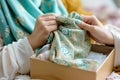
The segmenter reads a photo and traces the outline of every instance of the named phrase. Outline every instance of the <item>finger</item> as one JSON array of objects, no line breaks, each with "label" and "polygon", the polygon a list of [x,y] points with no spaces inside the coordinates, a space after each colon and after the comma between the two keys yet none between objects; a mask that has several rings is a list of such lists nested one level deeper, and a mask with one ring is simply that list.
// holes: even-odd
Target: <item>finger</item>
[{"label": "finger", "polygon": [[57,30],[57,25],[49,25],[51,26],[46,26],[48,27],[50,32]]},{"label": "finger", "polygon": [[101,22],[98,20],[96,16],[92,15],[93,16],[84,16],[83,20],[84,22],[92,25],[96,25],[103,26]]},{"label": "finger", "polygon": [[50,21],[45,21],[44,25],[45,24],[48,26],[53,25],[57,25],[57,22],[54,20],[48,20]]},{"label": "finger", "polygon": [[95,21],[97,25],[102,26],[104,25],[100,22],[100,20],[95,16],[93,16],[93,20]]},{"label": "finger", "polygon": [[87,23],[90,24],[94,24],[92,23],[97,21],[97,20],[96,16],[92,15],[93,16],[86,16],[82,15],[82,20]]},{"label": "finger", "polygon": [[49,13],[42,15],[43,17],[48,16],[57,16],[53,13]]},{"label": "finger", "polygon": [[51,13],[52,14],[46,14],[39,17],[43,18],[41,19],[46,21],[51,20],[56,20],[56,15]]},{"label": "finger", "polygon": [[81,21],[80,25],[78,25],[79,27],[85,30],[91,31],[94,26],[92,25],[86,24],[85,22]]},{"label": "finger", "polygon": [[82,20],[84,21],[88,20],[91,16],[89,16],[81,15]]}]

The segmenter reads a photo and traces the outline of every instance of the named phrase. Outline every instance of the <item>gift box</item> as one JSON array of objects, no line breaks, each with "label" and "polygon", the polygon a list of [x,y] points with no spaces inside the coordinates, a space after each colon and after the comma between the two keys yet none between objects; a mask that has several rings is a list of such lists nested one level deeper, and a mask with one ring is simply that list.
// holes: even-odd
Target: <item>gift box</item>
[{"label": "gift box", "polygon": [[32,56],[31,55],[30,62],[30,74],[32,79],[37,79],[52,80],[106,80],[106,79],[110,74],[112,71],[114,62],[115,50],[114,51],[113,47],[102,45],[92,45],[91,50],[92,51],[105,54],[107,55],[106,59],[102,62],[102,64],[98,67],[96,71],[92,71],[80,69],[72,67],[70,67],[62,65],[57,64],[47,60],[40,60],[39,58]]}]

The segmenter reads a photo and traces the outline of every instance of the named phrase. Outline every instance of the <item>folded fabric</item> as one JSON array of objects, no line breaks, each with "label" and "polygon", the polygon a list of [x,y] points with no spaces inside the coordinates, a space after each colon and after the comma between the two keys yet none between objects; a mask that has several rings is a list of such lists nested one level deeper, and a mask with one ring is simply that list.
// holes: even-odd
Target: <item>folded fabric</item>
[{"label": "folded fabric", "polygon": [[79,14],[75,12],[72,12],[70,15],[66,16],[59,16],[57,17],[57,21],[59,26],[58,30],[55,31],[50,34],[48,41],[48,43],[51,43],[50,50],[50,60],[58,64],[80,68],[88,70],[96,70],[97,66],[97,62],[95,60],[89,59],[84,59],[87,57],[91,47],[90,40],[90,39],[86,31],[78,27],[77,25],[80,24],[81,20],[81,18]]},{"label": "folded fabric", "polygon": [[114,72],[113,71],[107,79],[108,80],[120,80],[120,75]]}]

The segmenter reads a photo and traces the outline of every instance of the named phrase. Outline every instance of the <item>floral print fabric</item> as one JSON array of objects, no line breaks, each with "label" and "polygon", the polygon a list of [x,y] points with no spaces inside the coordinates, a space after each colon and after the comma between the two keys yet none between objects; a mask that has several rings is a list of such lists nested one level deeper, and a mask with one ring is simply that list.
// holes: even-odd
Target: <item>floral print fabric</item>
[{"label": "floral print fabric", "polygon": [[76,25],[81,23],[81,19],[80,15],[74,12],[73,11],[70,15],[66,16],[58,16],[57,19],[59,27],[60,28],[56,31],[52,32],[48,40],[48,42],[51,42],[50,55],[50,60],[58,64],[80,68],[88,70],[96,70],[97,66],[97,62],[94,60],[90,59],[86,59],[86,57],[87,57],[90,50],[91,45],[90,43],[90,39],[86,31],[82,29],[81,29]]},{"label": "floral print fabric", "polygon": [[40,15],[48,13],[54,13],[58,15],[64,14],[62,15],[68,15],[68,14],[64,6],[61,1],[62,0],[0,0],[0,32],[5,45],[6,45],[13,42],[13,41],[17,41],[18,39],[23,38],[28,35],[31,34],[34,28],[35,22],[37,17]]}]

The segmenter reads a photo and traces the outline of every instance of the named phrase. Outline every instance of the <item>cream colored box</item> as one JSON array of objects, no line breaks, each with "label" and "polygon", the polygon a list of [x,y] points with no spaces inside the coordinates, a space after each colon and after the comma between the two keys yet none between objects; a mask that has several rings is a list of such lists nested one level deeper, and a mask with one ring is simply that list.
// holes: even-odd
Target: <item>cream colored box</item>
[{"label": "cream colored box", "polygon": [[97,70],[98,71],[92,72],[94,71],[89,71],[80,69],[72,68],[74,67],[69,67],[61,65],[56,64],[49,61],[45,61],[41,60],[38,58],[31,57],[30,60],[30,72],[31,78],[38,79],[38,78],[42,79],[41,78],[45,80],[106,80],[106,79],[108,76],[112,71],[113,66],[114,58],[115,53],[113,48],[111,47],[100,45],[93,45],[91,49],[91,51],[93,51],[107,54],[107,57],[101,65]]}]

